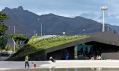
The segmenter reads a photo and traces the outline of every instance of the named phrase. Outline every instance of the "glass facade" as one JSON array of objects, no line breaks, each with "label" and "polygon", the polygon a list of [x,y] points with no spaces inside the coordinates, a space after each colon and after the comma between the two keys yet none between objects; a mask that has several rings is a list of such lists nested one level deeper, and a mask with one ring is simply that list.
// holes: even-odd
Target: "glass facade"
[{"label": "glass facade", "polygon": [[74,48],[74,59],[78,60],[76,59],[80,60],[85,59],[89,59],[93,54],[93,46],[91,45],[76,45]]}]

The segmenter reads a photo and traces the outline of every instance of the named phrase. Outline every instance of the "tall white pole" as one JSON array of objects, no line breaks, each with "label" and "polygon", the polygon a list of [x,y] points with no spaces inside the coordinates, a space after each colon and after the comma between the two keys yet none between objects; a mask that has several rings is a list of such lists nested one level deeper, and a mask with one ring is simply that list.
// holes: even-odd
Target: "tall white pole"
[{"label": "tall white pole", "polygon": [[105,32],[105,10],[109,9],[108,8],[107,6],[101,6],[100,8],[103,12],[103,17],[102,28],[102,32]]},{"label": "tall white pole", "polygon": [[[41,32],[41,37],[42,35],[42,29],[43,31],[42,27],[42,23],[40,24]],[[39,22],[39,17],[38,20]]]},{"label": "tall white pole", "polygon": [[103,21],[102,28],[102,32],[105,32],[105,24],[104,26],[105,22],[105,16],[104,18],[105,14],[103,9]]},{"label": "tall white pole", "polygon": [[42,22],[41,24],[41,37],[42,35]]}]

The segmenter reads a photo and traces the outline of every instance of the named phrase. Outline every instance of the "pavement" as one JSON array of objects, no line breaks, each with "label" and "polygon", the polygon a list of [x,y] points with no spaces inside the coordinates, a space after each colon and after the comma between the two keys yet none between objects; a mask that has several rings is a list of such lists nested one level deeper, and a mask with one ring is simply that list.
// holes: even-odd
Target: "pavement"
[{"label": "pavement", "polygon": [[[36,68],[119,68],[119,60],[56,60],[56,62],[46,61],[29,61],[30,67],[30,69],[34,69],[34,64],[36,64]],[[0,61],[0,70],[6,70],[9,69],[7,70],[12,69],[25,69],[25,62],[23,61]]]}]

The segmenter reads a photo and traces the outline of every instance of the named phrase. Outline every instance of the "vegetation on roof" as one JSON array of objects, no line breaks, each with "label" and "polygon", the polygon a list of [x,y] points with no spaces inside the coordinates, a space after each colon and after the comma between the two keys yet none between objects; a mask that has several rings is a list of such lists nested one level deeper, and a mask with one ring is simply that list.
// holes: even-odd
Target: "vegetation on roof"
[{"label": "vegetation on roof", "polygon": [[39,36],[34,36],[29,40],[28,44],[27,44],[17,52],[17,57],[21,57],[27,55],[27,54],[31,54],[36,52],[39,51],[53,47],[61,45],[74,41],[86,38],[90,37],[86,35],[75,35],[73,36],[55,36],[47,38],[44,38],[40,36],[38,37]]},{"label": "vegetation on roof", "polygon": [[[33,41],[34,37],[32,38],[31,39],[28,43],[29,44],[37,48],[38,49],[43,48],[41,49],[45,49],[57,46],[65,44],[76,40],[87,38],[89,36],[83,35],[77,35],[73,36],[55,36],[48,38],[40,39],[42,40]],[[42,37],[41,36],[41,38],[42,38]],[[32,41],[31,42],[31,40],[32,40]]]}]

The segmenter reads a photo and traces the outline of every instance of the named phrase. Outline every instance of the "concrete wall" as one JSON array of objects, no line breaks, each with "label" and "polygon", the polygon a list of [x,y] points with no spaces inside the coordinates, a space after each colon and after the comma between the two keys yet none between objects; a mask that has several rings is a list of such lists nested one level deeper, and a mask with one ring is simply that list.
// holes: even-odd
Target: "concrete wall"
[{"label": "concrete wall", "polygon": [[115,52],[111,53],[102,53],[101,56],[103,59],[107,59],[118,60],[119,58],[119,52]]}]

